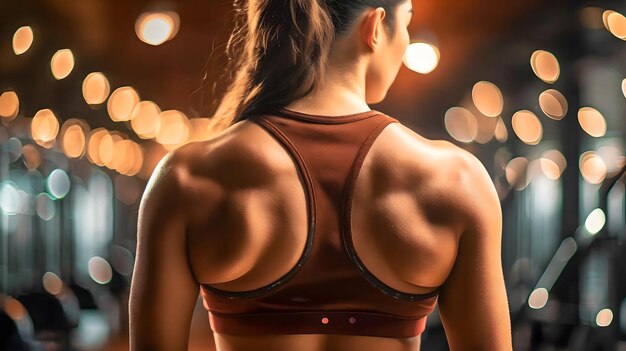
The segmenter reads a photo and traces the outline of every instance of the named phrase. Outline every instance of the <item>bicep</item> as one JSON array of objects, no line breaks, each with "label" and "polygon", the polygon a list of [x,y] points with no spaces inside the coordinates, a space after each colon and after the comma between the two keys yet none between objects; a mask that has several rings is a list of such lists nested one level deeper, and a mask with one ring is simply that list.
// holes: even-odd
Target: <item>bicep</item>
[{"label": "bicep", "polygon": [[460,238],[457,256],[453,269],[443,286],[439,298],[439,310],[451,350],[511,350],[511,328],[508,302],[504,282],[501,259],[502,213],[497,193],[488,173],[478,159],[471,155],[465,157],[467,173],[463,178],[462,187],[468,189],[465,201],[467,224]]},{"label": "bicep", "polygon": [[180,188],[177,183],[174,165],[169,152],[161,161],[150,178],[140,204],[137,231],[137,248],[129,301],[130,327],[130,350],[186,350],[192,316],[199,292],[199,288],[189,267],[186,250],[185,221],[179,204],[181,200]]}]

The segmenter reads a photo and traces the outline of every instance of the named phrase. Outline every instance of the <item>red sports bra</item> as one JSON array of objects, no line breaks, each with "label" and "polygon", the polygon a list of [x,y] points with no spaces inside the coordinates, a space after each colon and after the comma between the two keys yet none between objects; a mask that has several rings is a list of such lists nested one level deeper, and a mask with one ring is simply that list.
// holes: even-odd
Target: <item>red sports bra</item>
[{"label": "red sports bra", "polygon": [[293,158],[305,187],[309,229],[305,247],[297,264],[285,275],[273,283],[251,291],[233,292],[217,289],[206,284],[200,285],[204,308],[208,311],[211,328],[216,332],[228,334],[339,334],[402,338],[417,336],[424,331],[427,317],[434,309],[437,301],[439,289],[427,294],[415,294],[399,291],[385,284],[370,273],[355,253],[351,237],[351,203],[357,175],[371,145],[386,126],[399,121],[375,110],[340,116],[323,116],[307,114],[282,108],[271,114],[254,116],[249,119],[262,127],[280,142]]}]

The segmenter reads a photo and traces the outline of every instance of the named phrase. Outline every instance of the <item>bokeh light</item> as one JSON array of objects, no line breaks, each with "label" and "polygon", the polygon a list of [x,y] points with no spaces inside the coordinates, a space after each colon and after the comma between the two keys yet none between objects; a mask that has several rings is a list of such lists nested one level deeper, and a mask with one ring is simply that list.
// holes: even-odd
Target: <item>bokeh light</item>
[{"label": "bokeh light", "polygon": [[95,256],[88,260],[88,271],[91,278],[96,282],[100,284],[106,284],[111,281],[112,277],[112,269],[109,263],[103,257]]},{"label": "bokeh light", "polygon": [[520,156],[512,159],[508,162],[505,168],[505,176],[508,183],[516,190],[522,190],[528,185],[530,180],[527,175],[527,171],[529,163],[528,159]]},{"label": "bokeh light", "polygon": [[50,109],[42,109],[37,112],[33,118],[31,124],[31,137],[40,145],[47,148],[52,147],[49,143],[56,139],[59,129],[59,123],[57,118]]},{"label": "bokeh light", "polygon": [[539,99],[539,104],[542,111],[549,117],[555,120],[561,120],[566,114],[568,110],[568,103],[565,97],[558,91],[554,89],[548,89],[540,94]]},{"label": "bokeh light", "polygon": [[88,124],[85,121],[77,119],[69,119],[63,123],[60,134],[62,150],[68,158],[79,158],[83,156],[86,150],[86,142],[87,136],[90,133]]},{"label": "bokeh light", "polygon": [[606,327],[610,325],[612,323],[613,319],[613,314],[612,310],[606,308],[599,311],[596,316],[596,324],[601,327]]},{"label": "bokeh light", "polygon": [[42,282],[44,289],[48,292],[53,295],[57,295],[61,293],[63,289],[63,283],[59,276],[52,272],[49,271],[44,274],[42,278]]},{"label": "bokeh light", "polygon": [[117,122],[122,121],[129,121],[135,105],[139,103],[140,98],[135,89],[129,86],[125,86],[116,89],[111,95],[108,101],[107,108],[109,115],[112,120]]},{"label": "bokeh light", "polygon": [[19,111],[19,99],[17,95],[14,91],[4,91],[0,96],[0,118],[7,121],[12,121],[17,115]]},{"label": "bokeh light", "polygon": [[528,110],[516,111],[512,117],[512,126],[513,130],[520,140],[529,145],[537,145],[541,140],[543,133],[543,129],[540,121],[534,113]]},{"label": "bokeh light", "polygon": [[18,300],[9,296],[4,299],[4,312],[15,321],[19,321],[25,319],[28,315],[27,311],[23,304]]},{"label": "bokeh light", "polygon": [[468,109],[461,107],[451,107],[446,112],[444,118],[444,123],[446,130],[451,137],[460,142],[467,143],[474,141],[478,134],[478,123],[475,115],[471,113]]},{"label": "bokeh light", "polygon": [[30,48],[32,44],[34,39],[34,35],[31,26],[22,26],[16,30],[13,36],[12,42],[13,50],[16,55],[20,55],[26,52]]},{"label": "bokeh light", "polygon": [[159,114],[163,111],[152,101],[144,100],[135,105],[131,114],[131,126],[134,132],[142,139],[150,139],[156,137],[156,133],[160,122]]},{"label": "bokeh light", "polygon": [[558,165],[553,160],[546,158],[541,157],[539,160],[540,167],[542,172],[546,177],[550,179],[555,180],[559,179],[561,172]]},{"label": "bokeh light", "polygon": [[616,37],[622,40],[626,40],[626,17],[620,13],[612,10],[606,10],[603,14],[603,21],[605,26],[608,31]]},{"label": "bokeh light", "polygon": [[97,105],[102,103],[106,100],[110,93],[110,85],[108,80],[106,76],[101,72],[92,72],[85,77],[82,84],[82,91],[83,97],[86,102],[91,105]]},{"label": "bokeh light", "polygon": [[607,171],[607,167],[603,159],[593,151],[585,151],[579,159],[579,166],[580,172],[584,180],[591,184],[598,184],[602,182],[606,177]]},{"label": "bokeh light", "polygon": [[48,191],[54,198],[60,199],[64,197],[69,193],[70,189],[70,179],[68,175],[64,170],[60,169],[54,169],[50,174],[47,179],[47,184]]},{"label": "bokeh light", "polygon": [[600,208],[596,208],[588,215],[585,221],[585,228],[590,234],[594,235],[598,233],[604,226],[606,222],[606,217],[604,212]]},{"label": "bokeh light", "polygon": [[185,114],[177,110],[167,110],[159,113],[159,120],[156,138],[156,141],[163,145],[165,147],[169,149],[177,147],[187,142],[188,142],[190,134],[190,123]]},{"label": "bokeh light", "polygon": [[578,120],[580,125],[585,132],[591,136],[596,137],[601,137],[605,135],[607,128],[606,121],[603,115],[597,110],[591,107],[581,107],[578,112]]},{"label": "bokeh light", "polygon": [[530,63],[532,69],[536,76],[542,80],[547,83],[553,83],[559,78],[560,74],[560,66],[558,61],[556,57],[551,53],[547,51],[543,50],[536,50],[531,56]]},{"label": "bokeh light", "polygon": [[548,300],[549,296],[547,289],[543,288],[536,288],[530,295],[528,301],[529,306],[534,309],[539,309],[543,308],[546,304]]},{"label": "bokeh light", "polygon": [[540,166],[543,173],[550,179],[554,180],[559,179],[561,175],[565,169],[567,165],[566,160],[564,156],[560,151],[555,149],[551,149],[543,152],[540,158]]},{"label": "bokeh light", "polygon": [[403,57],[403,61],[406,67],[418,73],[427,74],[433,71],[438,65],[440,57],[440,53],[436,46],[427,43],[417,42],[418,43],[413,43],[408,46]]},{"label": "bokeh light", "polygon": [[56,52],[53,56],[51,60],[51,70],[53,75],[55,79],[60,80],[67,77],[72,71],[74,67],[75,63],[74,57],[72,51],[69,49],[61,49]]},{"label": "bokeh light", "polygon": [[113,135],[114,142],[113,151],[113,156],[111,160],[106,166],[122,174],[133,175],[137,173],[141,167],[143,161],[143,157],[141,149],[138,144],[131,140],[126,139]]},{"label": "bokeh light", "polygon": [[175,37],[178,31],[180,23],[179,15],[175,12],[171,11],[165,12],[150,12],[142,13],[137,19],[135,23],[135,32],[139,39],[144,42],[151,45],[159,45]]},{"label": "bokeh light", "polygon": [[497,117],[502,113],[503,107],[503,97],[501,91],[495,84],[485,81],[479,81],[472,87],[472,98],[476,107],[483,115],[491,117]]}]

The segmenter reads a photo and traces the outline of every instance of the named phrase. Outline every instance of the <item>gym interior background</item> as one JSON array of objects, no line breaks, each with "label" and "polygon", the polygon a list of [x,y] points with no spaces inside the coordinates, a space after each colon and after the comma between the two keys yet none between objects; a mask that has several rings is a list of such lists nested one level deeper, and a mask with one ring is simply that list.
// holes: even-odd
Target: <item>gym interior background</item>
[{"label": "gym interior background", "polygon": [[[35,1],[5,0],[0,2],[0,345],[6,350],[127,350],[128,296],[135,254],[138,204],[149,176],[163,155],[187,142],[207,139],[207,123],[217,96],[209,94],[203,81],[218,81],[232,17],[231,1],[69,1]],[[447,139],[477,155],[487,168],[500,195],[504,218],[502,258],[511,312],[515,350],[626,350],[626,217],[625,213],[626,59],[626,1],[531,0],[517,1],[415,1],[411,28],[412,42],[404,56],[404,64],[385,101],[371,107],[387,113],[429,139]],[[191,334],[190,350],[215,350],[208,320],[199,298]],[[430,317],[422,341],[423,350],[447,350],[445,335],[436,310]]]}]

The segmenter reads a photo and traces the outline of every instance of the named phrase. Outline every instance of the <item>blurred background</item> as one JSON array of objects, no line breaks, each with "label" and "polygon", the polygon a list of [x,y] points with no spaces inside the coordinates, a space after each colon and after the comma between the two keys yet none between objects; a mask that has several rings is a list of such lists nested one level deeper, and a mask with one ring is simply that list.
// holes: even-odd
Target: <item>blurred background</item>
[{"label": "blurred background", "polygon": [[[4,0],[0,2],[0,344],[1,350],[128,350],[128,295],[134,262],[138,206],[147,180],[159,160],[168,152],[188,142],[208,139],[207,123],[219,98],[202,83],[217,81],[225,60],[224,47],[232,25],[232,2],[225,1]],[[626,217],[625,213],[626,59],[626,0],[415,1],[411,43],[399,74],[385,101],[371,107],[393,116],[428,139],[447,139],[472,152],[485,164],[500,195],[504,218],[502,258],[510,304],[515,350],[626,350]],[[214,350],[213,337],[200,298],[192,324],[190,350]],[[446,338],[436,311],[422,337],[423,350],[447,350]]]}]

